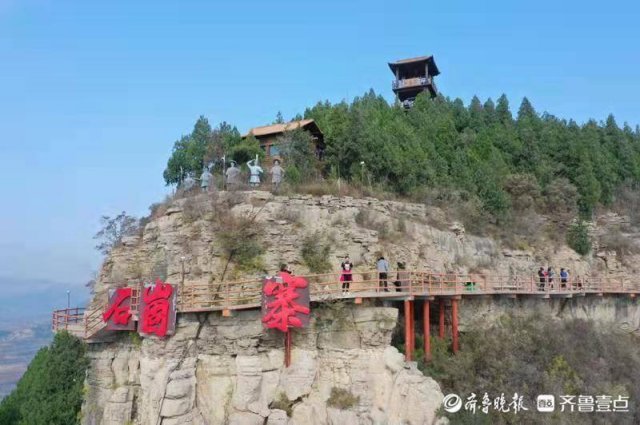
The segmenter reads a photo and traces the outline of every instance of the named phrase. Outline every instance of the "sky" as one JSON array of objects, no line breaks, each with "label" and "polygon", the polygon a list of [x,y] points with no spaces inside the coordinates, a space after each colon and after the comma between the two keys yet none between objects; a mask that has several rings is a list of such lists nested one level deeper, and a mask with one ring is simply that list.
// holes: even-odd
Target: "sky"
[{"label": "sky", "polygon": [[57,282],[63,295],[67,288],[81,288],[103,261],[92,237],[99,229],[99,217],[124,211],[140,217],[169,191],[161,176],[175,140],[190,132],[198,116],[205,115],[214,126],[224,119],[242,130],[272,122],[279,110],[288,119],[320,100],[350,100],[372,88],[392,101],[391,74],[386,62],[433,53],[441,72],[436,81],[442,94],[468,102],[473,95],[495,99],[505,92],[515,110],[526,95],[538,110],[583,122],[591,117],[602,121],[611,112],[620,123],[640,124],[640,25],[640,4],[633,1],[508,1],[302,1],[108,1],[0,0],[0,195],[0,289],[17,281]]}]

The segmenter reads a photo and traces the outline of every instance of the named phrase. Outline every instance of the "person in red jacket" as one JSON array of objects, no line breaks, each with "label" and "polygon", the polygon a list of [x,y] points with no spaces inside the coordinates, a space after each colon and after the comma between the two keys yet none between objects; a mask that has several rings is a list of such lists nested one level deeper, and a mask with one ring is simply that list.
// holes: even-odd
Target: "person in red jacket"
[{"label": "person in red jacket", "polygon": [[353,264],[350,260],[349,256],[347,255],[344,260],[341,264],[341,268],[342,270],[340,279],[342,282],[342,290],[344,295],[348,292],[350,288],[350,284],[352,281],[352,274]]}]

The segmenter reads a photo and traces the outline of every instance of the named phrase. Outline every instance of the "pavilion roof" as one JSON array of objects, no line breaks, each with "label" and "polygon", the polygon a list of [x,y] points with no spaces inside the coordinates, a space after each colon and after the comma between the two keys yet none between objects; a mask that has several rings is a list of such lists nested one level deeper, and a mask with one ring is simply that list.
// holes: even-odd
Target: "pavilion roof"
[{"label": "pavilion roof", "polygon": [[251,134],[257,137],[273,134],[285,133],[284,132],[306,127],[315,122],[313,119],[304,119],[302,120],[298,120],[287,123],[266,125],[266,126],[255,127],[249,130],[243,137],[247,137]]},{"label": "pavilion roof", "polygon": [[407,66],[416,65],[423,63],[428,63],[429,70],[429,74],[433,76],[439,75],[440,72],[436,64],[433,55],[423,56],[405,59],[399,60],[395,62],[391,62],[388,64],[392,72],[395,74],[396,68]]}]

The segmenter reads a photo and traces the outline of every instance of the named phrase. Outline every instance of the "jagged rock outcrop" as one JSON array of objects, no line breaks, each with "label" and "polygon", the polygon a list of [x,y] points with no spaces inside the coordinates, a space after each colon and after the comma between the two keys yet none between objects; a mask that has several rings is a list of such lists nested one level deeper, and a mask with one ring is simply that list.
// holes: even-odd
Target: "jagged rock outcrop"
[{"label": "jagged rock outcrop", "polygon": [[[157,424],[251,424],[322,425],[355,424],[432,424],[436,422],[435,412],[444,398],[437,383],[417,370],[415,364],[405,363],[403,355],[389,344],[399,314],[395,308],[336,305],[315,309],[310,326],[294,334],[291,367],[284,368],[283,334],[262,329],[258,310],[241,312],[231,318],[223,317],[218,313],[181,315],[176,334],[166,340],[146,339],[141,341],[127,337],[115,342],[92,345],[90,351],[91,365],[87,379],[87,395],[83,408],[83,423],[88,425]],[[335,388],[345,390],[357,400],[349,406],[333,406],[329,400]]]}]

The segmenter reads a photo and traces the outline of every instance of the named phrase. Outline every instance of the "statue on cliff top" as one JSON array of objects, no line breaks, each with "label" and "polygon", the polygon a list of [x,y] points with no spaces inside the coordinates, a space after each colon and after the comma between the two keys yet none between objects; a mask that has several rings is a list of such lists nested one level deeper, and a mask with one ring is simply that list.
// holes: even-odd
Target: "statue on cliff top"
[{"label": "statue on cliff top", "polygon": [[189,172],[184,179],[181,184],[181,188],[183,191],[187,191],[191,190],[194,186],[195,184],[195,180],[192,175],[193,174]]},{"label": "statue on cliff top", "polygon": [[247,166],[248,166],[250,171],[250,175],[249,182],[250,186],[255,187],[259,186],[260,182],[260,175],[265,171],[261,168],[258,163],[258,157],[256,154],[256,158],[251,160],[247,162]]},{"label": "statue on cliff top", "polygon": [[285,171],[280,165],[280,160],[275,160],[273,166],[270,171],[272,183],[273,192],[277,192],[282,181]]},{"label": "statue on cliff top", "polygon": [[236,162],[232,160],[230,163],[230,167],[226,170],[225,174],[226,180],[226,186],[227,190],[235,190],[240,183],[240,170],[237,166]]},{"label": "statue on cliff top", "polygon": [[203,167],[203,171],[200,177],[201,187],[202,191],[204,192],[208,192],[213,176],[208,167]]}]

